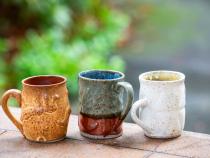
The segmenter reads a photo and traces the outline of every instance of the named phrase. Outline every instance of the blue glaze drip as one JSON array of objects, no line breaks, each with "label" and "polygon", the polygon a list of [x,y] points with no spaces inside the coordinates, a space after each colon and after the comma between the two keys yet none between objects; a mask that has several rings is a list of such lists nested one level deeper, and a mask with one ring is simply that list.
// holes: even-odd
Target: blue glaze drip
[{"label": "blue glaze drip", "polygon": [[115,79],[122,77],[122,75],[120,73],[107,71],[87,71],[89,72],[84,72],[80,74],[80,76],[91,79],[104,79],[108,80]]}]

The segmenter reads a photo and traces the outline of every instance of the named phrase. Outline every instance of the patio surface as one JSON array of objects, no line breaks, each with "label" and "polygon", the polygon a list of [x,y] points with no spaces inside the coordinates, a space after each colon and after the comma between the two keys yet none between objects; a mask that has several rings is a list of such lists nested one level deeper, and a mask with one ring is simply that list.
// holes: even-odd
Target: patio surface
[{"label": "patio surface", "polygon": [[[88,158],[103,158],[107,157],[112,158],[142,158],[140,157],[149,158],[157,158],[161,157],[168,158],[190,158],[194,157],[199,158],[206,158],[210,157],[210,135],[203,134],[190,132],[185,131],[181,136],[175,139],[159,140],[161,139],[152,139],[145,137],[141,128],[134,124],[130,123],[124,123],[123,129],[124,131],[123,135],[119,138],[106,140],[90,140],[85,138],[80,135],[77,123],[77,115],[71,115],[66,139],[62,141],[56,143],[48,144],[34,143],[26,140],[15,127],[6,116],[0,108],[0,158],[7,158],[11,157],[14,158],[19,157],[23,158],[27,157],[34,158],[40,157],[51,158],[55,157]],[[12,113],[19,118],[20,114],[20,109],[16,108],[11,108]]]}]

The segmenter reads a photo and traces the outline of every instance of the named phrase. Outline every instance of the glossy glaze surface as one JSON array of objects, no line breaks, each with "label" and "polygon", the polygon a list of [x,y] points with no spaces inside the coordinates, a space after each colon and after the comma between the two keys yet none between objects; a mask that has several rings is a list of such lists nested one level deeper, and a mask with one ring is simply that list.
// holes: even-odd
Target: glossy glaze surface
[{"label": "glossy glaze surface", "polygon": [[83,114],[80,114],[79,119],[79,126],[81,131],[85,133],[87,133],[91,135],[100,135],[106,137],[108,135],[116,135],[122,132],[122,122],[121,122],[119,117],[108,118],[96,119],[98,118],[89,117]]},{"label": "glossy glaze surface", "polygon": [[[80,72],[79,77],[79,103],[81,108],[80,112],[79,123],[80,131],[87,134],[91,135],[101,136],[102,138],[111,135],[117,135],[122,132],[121,124],[124,118],[127,114],[131,107],[132,102],[133,98],[133,90],[131,85],[125,82],[123,82],[124,78],[124,74],[114,71],[91,70],[93,71]],[[125,106],[123,100],[123,94],[125,88],[127,96],[127,102]]]}]

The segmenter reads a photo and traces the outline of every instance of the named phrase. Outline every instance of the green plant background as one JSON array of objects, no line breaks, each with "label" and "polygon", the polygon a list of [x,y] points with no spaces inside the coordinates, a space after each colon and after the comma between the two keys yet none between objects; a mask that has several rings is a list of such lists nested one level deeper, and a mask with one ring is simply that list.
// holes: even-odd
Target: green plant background
[{"label": "green plant background", "polygon": [[[25,0],[10,0],[6,1],[1,1],[0,4],[2,7],[4,16],[0,16],[0,32],[8,32],[8,34],[0,36],[0,87],[1,91],[11,88],[21,88],[21,80],[26,77],[36,75],[57,74],[66,76],[68,79],[68,87],[72,96],[77,95],[77,76],[80,71],[88,69],[111,69],[123,71],[125,65],[123,60],[117,54],[113,54],[113,50],[115,49],[129,23],[129,18],[120,12],[110,7],[110,5],[99,0],[88,0],[84,1],[80,0],[76,1],[60,0],[49,0],[43,1],[35,0],[31,1]],[[11,38],[17,42],[18,47],[16,52],[12,54],[12,58],[7,62],[7,58],[11,48]],[[10,12],[12,7],[14,13],[7,13],[8,9]]]}]

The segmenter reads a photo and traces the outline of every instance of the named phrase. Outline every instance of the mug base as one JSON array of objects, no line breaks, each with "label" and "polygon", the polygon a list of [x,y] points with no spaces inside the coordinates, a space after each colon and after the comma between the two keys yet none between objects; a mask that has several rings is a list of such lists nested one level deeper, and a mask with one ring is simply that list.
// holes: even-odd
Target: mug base
[{"label": "mug base", "polygon": [[149,135],[145,133],[144,134],[145,136],[153,139],[169,139],[176,138],[180,136],[181,136],[181,134],[177,135],[165,136],[161,136]]},{"label": "mug base", "polygon": [[43,141],[29,140],[31,139],[25,138],[25,139],[31,142],[40,143],[46,144],[55,143],[59,141],[61,141],[65,139],[65,137],[61,137],[63,138],[54,139],[56,140]]},{"label": "mug base", "polygon": [[91,139],[101,140],[110,139],[117,138],[121,136],[122,136],[122,132],[118,133],[120,134],[112,135],[105,135],[107,136],[99,135],[93,135],[86,133],[85,133],[81,131],[80,132],[81,136]]}]

